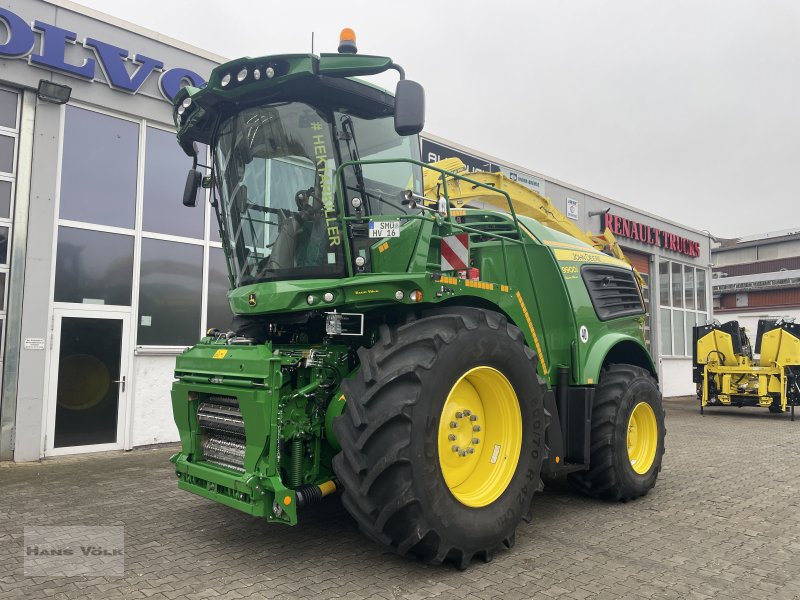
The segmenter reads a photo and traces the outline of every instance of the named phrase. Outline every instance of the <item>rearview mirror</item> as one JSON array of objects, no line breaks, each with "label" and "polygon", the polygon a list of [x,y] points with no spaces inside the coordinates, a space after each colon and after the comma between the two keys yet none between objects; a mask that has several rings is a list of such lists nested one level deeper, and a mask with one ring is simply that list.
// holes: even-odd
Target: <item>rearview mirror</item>
[{"label": "rearview mirror", "polygon": [[202,175],[197,169],[190,169],[187,176],[183,197],[183,206],[192,207],[196,206],[196,199],[202,180]]},{"label": "rearview mirror", "polygon": [[397,82],[395,97],[395,115],[394,122],[396,131],[401,137],[416,134],[423,130],[425,117],[425,106],[424,89],[419,83],[404,79]]}]

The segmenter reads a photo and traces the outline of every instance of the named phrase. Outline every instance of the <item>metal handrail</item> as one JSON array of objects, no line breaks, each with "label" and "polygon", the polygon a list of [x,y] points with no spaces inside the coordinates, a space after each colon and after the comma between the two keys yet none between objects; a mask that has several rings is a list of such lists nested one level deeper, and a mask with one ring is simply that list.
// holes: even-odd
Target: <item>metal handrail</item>
[{"label": "metal handrail", "polygon": [[[342,175],[345,168],[360,165],[370,165],[404,163],[418,166],[424,169],[430,169],[442,175],[443,193],[446,203],[446,220],[450,226],[466,232],[489,236],[498,239],[503,243],[508,242],[524,245],[522,229],[511,199],[508,193],[495,187],[433,165],[418,160],[406,158],[378,159],[351,161],[345,162],[338,166],[334,173],[335,186],[338,191],[338,209],[343,229],[346,255],[350,255],[350,244],[346,229],[347,222],[360,220],[360,218],[347,216],[346,191]],[[448,177],[480,187],[501,195],[505,197],[517,236],[517,240],[509,237],[475,229],[454,221],[451,214],[450,200],[447,188],[447,181]],[[533,279],[533,272],[529,257],[527,252],[522,252],[531,282]],[[397,219],[426,218],[422,215],[397,215]],[[348,276],[353,277],[352,261],[347,260]]]}]

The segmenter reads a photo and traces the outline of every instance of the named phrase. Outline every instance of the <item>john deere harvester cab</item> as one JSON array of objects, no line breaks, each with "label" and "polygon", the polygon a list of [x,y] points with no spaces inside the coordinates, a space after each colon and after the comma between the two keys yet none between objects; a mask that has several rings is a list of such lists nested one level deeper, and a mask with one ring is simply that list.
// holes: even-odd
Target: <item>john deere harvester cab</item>
[{"label": "john deere harvester cab", "polygon": [[794,420],[794,407],[800,404],[800,326],[792,319],[773,318],[759,320],[754,353],[745,331],[736,320],[722,324],[717,321],[694,327],[693,376],[702,413],[706,405],[760,406],[768,408],[770,412],[779,413],[791,410],[791,419]]},{"label": "john deere harvester cab", "polygon": [[[187,87],[175,97],[175,121],[181,146],[204,169],[199,147],[211,149],[206,171],[190,171],[183,203],[194,206],[199,186],[209,187],[230,274],[233,325],[221,324],[177,360],[171,401],[183,448],[173,458],[180,488],[278,524],[297,524],[308,507],[340,489],[345,507],[368,536],[402,555],[466,566],[475,555],[488,560],[497,547],[511,547],[518,522],[531,516],[532,499],[545,477],[567,476],[583,493],[610,500],[628,500],[645,494],[655,485],[664,449],[663,411],[652,362],[643,340],[643,302],[636,274],[609,236],[594,239],[556,218],[547,198],[527,195],[502,180],[483,180],[420,162],[418,134],[423,125],[424,93],[390,58],[356,55],[354,40],[344,39],[339,54],[271,56],[241,59],[216,67],[204,89]],[[394,95],[356,78],[396,70],[401,77]]]}]

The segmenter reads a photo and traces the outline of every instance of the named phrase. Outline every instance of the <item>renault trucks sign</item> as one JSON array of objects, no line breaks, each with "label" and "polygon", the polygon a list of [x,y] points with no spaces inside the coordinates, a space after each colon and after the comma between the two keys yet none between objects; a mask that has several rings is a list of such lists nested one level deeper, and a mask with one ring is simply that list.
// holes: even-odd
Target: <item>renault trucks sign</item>
[{"label": "renault trucks sign", "polygon": [[696,241],[673,234],[655,227],[640,223],[631,219],[627,219],[606,211],[604,218],[604,224],[615,236],[638,241],[650,245],[673,251],[691,257],[700,257],[700,243]]},{"label": "renault trucks sign", "polygon": [[[164,98],[171,101],[184,84],[201,87],[206,83],[200,75],[188,69],[178,67],[167,69],[161,60],[138,54],[131,54],[128,50],[88,36],[79,42],[76,33],[63,28],[36,20],[30,24],[8,9],[0,8],[0,23],[5,29],[5,41],[0,44],[0,58],[26,59],[31,66],[94,82],[98,72],[102,72],[107,85],[113,89],[135,95],[148,78],[155,76],[159,78],[159,88]],[[69,45],[80,45],[86,49],[86,56],[81,60],[69,62],[65,51]],[[40,40],[37,53],[33,53],[38,36]],[[0,26],[0,40],[3,34]]]}]

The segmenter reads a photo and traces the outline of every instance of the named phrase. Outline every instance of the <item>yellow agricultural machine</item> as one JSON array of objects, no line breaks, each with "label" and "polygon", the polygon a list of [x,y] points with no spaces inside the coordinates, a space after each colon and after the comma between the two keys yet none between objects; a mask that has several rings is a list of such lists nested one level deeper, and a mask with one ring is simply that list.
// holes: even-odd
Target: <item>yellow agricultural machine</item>
[{"label": "yellow agricultural machine", "polygon": [[706,405],[760,406],[768,408],[770,412],[783,413],[789,408],[794,421],[794,407],[800,403],[800,325],[790,319],[761,319],[758,324],[755,349],[751,348],[750,342],[744,330],[736,320],[721,324],[717,321],[694,327],[693,332],[693,376],[701,406],[701,415]]}]

